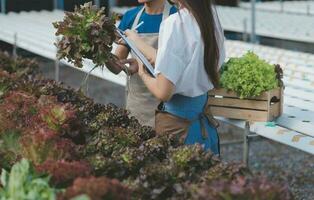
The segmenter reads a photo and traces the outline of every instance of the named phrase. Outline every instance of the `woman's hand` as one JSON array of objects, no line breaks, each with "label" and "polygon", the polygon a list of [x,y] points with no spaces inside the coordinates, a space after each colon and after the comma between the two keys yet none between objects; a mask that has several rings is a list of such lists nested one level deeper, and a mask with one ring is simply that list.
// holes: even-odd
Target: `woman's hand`
[{"label": "woman's hand", "polygon": [[117,32],[116,30],[115,34],[116,38],[114,42],[119,45],[127,46],[125,42],[124,41]]},{"label": "woman's hand", "polygon": [[133,58],[129,59],[125,59],[120,61],[123,65],[128,64],[129,64],[128,71],[129,74],[132,75],[138,72],[139,72],[139,65],[137,60]]},{"label": "woman's hand", "polygon": [[131,40],[135,42],[141,40],[141,39],[136,31],[128,29],[125,31],[125,35]]},{"label": "woman's hand", "polygon": [[122,70],[124,70],[125,67],[123,63],[122,63],[118,60],[110,60],[105,63],[107,68],[113,73],[115,74],[119,74]]},{"label": "woman's hand", "polygon": [[136,31],[131,30],[127,30],[126,29],[125,34],[136,46],[143,54],[154,67],[156,59],[157,54],[157,50],[146,43],[139,35]]},{"label": "woman's hand", "polygon": [[148,74],[145,67],[144,68],[144,64],[141,62],[139,62],[138,73],[140,77],[142,77],[147,74]]},{"label": "woman's hand", "polygon": [[130,58],[130,59],[121,60],[120,62],[125,65],[125,64],[129,64],[128,70],[131,75],[136,74],[134,73],[138,73],[139,76],[142,76],[148,74],[148,73],[145,68],[142,62],[141,61],[134,58]]}]

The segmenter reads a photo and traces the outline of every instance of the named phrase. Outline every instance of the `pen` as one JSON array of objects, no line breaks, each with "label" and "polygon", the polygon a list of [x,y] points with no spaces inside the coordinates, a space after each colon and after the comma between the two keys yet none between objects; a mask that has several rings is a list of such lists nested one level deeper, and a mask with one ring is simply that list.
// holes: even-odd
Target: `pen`
[{"label": "pen", "polygon": [[[144,24],[144,21],[141,22],[136,26],[131,30],[136,30],[137,29]],[[124,31],[121,30],[117,28],[117,31],[119,31],[124,34]]]},{"label": "pen", "polygon": [[132,30],[136,30],[137,29],[144,24],[144,21],[141,21],[138,25],[133,28]]}]

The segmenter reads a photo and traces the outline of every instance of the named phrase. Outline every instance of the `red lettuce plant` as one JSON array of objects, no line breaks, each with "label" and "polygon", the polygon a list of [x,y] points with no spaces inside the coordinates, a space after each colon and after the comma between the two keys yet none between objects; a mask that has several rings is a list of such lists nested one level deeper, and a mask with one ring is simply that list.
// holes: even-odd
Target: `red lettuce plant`
[{"label": "red lettuce plant", "polygon": [[60,195],[58,199],[61,200],[69,200],[75,197],[86,194],[90,199],[95,200],[111,199],[120,200],[127,200],[131,199],[131,192],[128,188],[124,186],[117,180],[113,179],[113,180],[103,177],[90,177],[86,178],[77,178],[74,182],[72,186],[66,189],[65,193]]},{"label": "red lettuce plant", "polygon": [[53,185],[65,187],[63,186],[69,186],[76,178],[81,177],[86,177],[91,175],[91,169],[88,163],[81,161],[68,161],[62,160],[56,161],[52,160],[48,160],[41,164],[37,166],[36,165],[36,170],[38,173],[42,173],[51,175],[51,182]]},{"label": "red lettuce plant", "polygon": [[106,128],[108,129],[103,129],[99,131],[94,135],[87,141],[86,149],[86,153],[88,154],[95,153],[101,153],[105,156],[110,156],[114,151],[118,151],[123,148],[128,147],[138,147],[141,141],[139,137],[138,138],[136,134],[131,130],[122,128]]},{"label": "red lettuce plant", "polygon": [[1,118],[0,127],[0,133],[7,130],[16,129],[20,129],[24,127],[29,127],[32,122],[31,118],[35,115],[37,111],[36,104],[36,98],[33,96],[29,94],[23,92],[17,91],[13,91],[15,92],[11,92],[2,100],[4,101],[0,103],[0,120]]},{"label": "red lettuce plant", "polygon": [[6,70],[5,72],[2,68],[0,71],[0,78],[9,78],[10,76],[10,75]]},{"label": "red lettuce plant", "polygon": [[10,131],[5,132],[2,134],[0,134],[0,164],[1,168],[10,169],[15,163],[21,159],[20,151],[20,147],[19,143],[20,133],[17,131],[12,130]]},{"label": "red lettuce plant", "polygon": [[101,112],[101,110],[97,104],[94,105],[92,100],[84,95],[80,92],[77,92],[60,84],[57,84],[55,81],[40,80],[36,81],[29,81],[21,85],[20,89],[28,91],[36,95],[39,99],[40,105],[45,100],[52,103],[52,105],[58,105],[57,108],[66,109],[60,113],[64,113],[60,116],[66,116],[67,120],[57,120],[57,127],[62,126],[61,134],[72,139],[75,143],[80,144],[85,143],[85,137],[93,133],[93,131],[89,128],[92,120],[93,120],[95,115],[94,112]]},{"label": "red lettuce plant", "polygon": [[221,180],[215,181],[210,184],[204,184],[197,189],[196,192],[194,190],[193,197],[194,199],[203,200],[230,200],[228,199],[237,200],[253,200],[251,199],[258,200],[292,200],[293,198],[286,185],[280,184],[273,182],[268,181],[265,177],[256,177],[253,179],[249,179],[243,176],[238,176],[237,178],[231,181],[229,180]]},{"label": "red lettuce plant", "polygon": [[118,107],[112,104],[108,104],[102,108],[102,112],[99,113],[96,117],[94,121],[91,125],[93,126],[95,130],[98,130],[103,127],[115,127],[126,128],[132,124],[136,124],[137,125],[138,123],[136,119],[129,116],[129,112],[126,110]]},{"label": "red lettuce plant", "polygon": [[68,104],[62,104],[57,102],[57,98],[52,96],[44,96],[44,95],[39,98],[38,103],[41,108],[39,114],[44,123],[52,130],[58,132],[60,132],[66,130],[70,128],[70,123],[76,119],[76,111],[72,105]]},{"label": "red lettuce plant", "polygon": [[170,137],[166,136],[168,135],[163,135],[161,136],[157,136],[145,141],[140,145],[139,149],[141,150],[141,154],[145,157],[145,160],[151,162],[155,160],[157,161],[161,161],[165,159],[167,156],[168,151],[171,146],[170,141]]},{"label": "red lettuce plant", "polygon": [[58,103],[56,97],[48,96],[42,96],[38,99],[33,95],[20,91],[12,91],[4,98],[2,103],[0,103],[0,117],[1,121],[0,126],[0,132],[10,129],[18,129],[25,133],[35,133],[40,130],[44,130],[47,132],[55,132],[56,134],[60,134],[70,132],[70,124],[75,121],[76,117],[76,111],[72,105],[68,104]]},{"label": "red lettuce plant", "polygon": [[62,35],[62,39],[56,44],[58,51],[57,55],[59,59],[65,58],[76,66],[79,67],[83,67],[83,58],[91,59],[97,66],[103,66],[106,62],[117,59],[111,52],[113,43],[116,38],[115,33],[115,20],[105,16],[104,8],[99,9],[90,2],[83,5],[78,8],[75,8],[75,12],[66,12],[63,21],[53,23],[54,27],[57,29],[56,36]]},{"label": "red lettuce plant", "polygon": [[[271,183],[263,179],[251,179],[251,175],[240,165],[223,163],[210,153],[205,151],[199,146],[186,146],[178,147],[175,138],[156,136],[154,131],[150,128],[141,126],[136,119],[129,116],[127,111],[112,105],[106,105],[94,104],[92,100],[75,91],[58,84],[53,81],[20,79],[15,75],[0,70],[0,166],[8,168],[23,157],[30,159],[37,167],[37,171],[50,174],[52,178],[52,183],[60,187],[71,184],[75,178],[88,176],[92,173],[88,165],[78,161],[82,159],[87,160],[95,175],[103,175],[125,181],[132,188],[135,199],[248,199],[265,200],[264,196],[270,199],[290,199],[289,193],[282,184]],[[130,199],[129,189],[122,186],[119,182],[104,178],[89,177],[76,179],[72,187],[67,188],[66,192],[60,195],[60,199],[70,199],[79,195],[86,195],[93,199]],[[5,92],[1,96],[1,90]]]},{"label": "red lettuce plant", "polygon": [[119,166],[117,165],[115,160],[109,157],[106,157],[100,154],[96,154],[86,157],[86,158],[88,162],[89,162],[93,170],[93,173],[97,176],[106,176],[112,178],[116,178],[121,179],[121,177],[125,176],[125,170],[121,170],[121,166]]},{"label": "red lettuce plant", "polygon": [[58,137],[53,132],[49,133],[45,132],[44,133],[30,134],[22,136],[20,140],[21,150],[21,155],[25,158],[31,161],[37,165],[42,163],[48,160],[60,160],[64,159],[69,160],[74,160],[76,157],[76,146],[71,140]]},{"label": "red lettuce plant", "polygon": [[1,98],[6,95],[6,94],[14,84],[15,83],[11,80],[13,80],[13,76],[7,72],[0,69],[0,98]]},{"label": "red lettuce plant", "polygon": [[38,63],[34,60],[32,59],[28,59],[20,57],[14,58],[10,56],[7,52],[4,52],[0,51],[0,69],[1,69],[8,72],[9,73],[13,74],[13,73],[20,77],[24,77],[30,75],[34,75],[38,73],[38,69],[39,69]]},{"label": "red lettuce plant", "polygon": [[212,167],[220,163],[221,161],[213,154],[209,151],[205,151],[201,145],[197,144],[195,145],[185,146],[181,146],[175,149],[170,151],[169,160],[169,164],[173,166],[176,170],[178,175],[184,180],[193,180],[199,177],[200,177],[200,173],[211,168]]},{"label": "red lettuce plant", "polygon": [[238,163],[226,163],[222,162],[210,168],[209,170],[205,171],[203,176],[202,177],[206,182],[210,182],[219,179],[233,180],[237,178],[239,176],[244,176],[249,177],[252,175],[249,169],[242,164]]}]

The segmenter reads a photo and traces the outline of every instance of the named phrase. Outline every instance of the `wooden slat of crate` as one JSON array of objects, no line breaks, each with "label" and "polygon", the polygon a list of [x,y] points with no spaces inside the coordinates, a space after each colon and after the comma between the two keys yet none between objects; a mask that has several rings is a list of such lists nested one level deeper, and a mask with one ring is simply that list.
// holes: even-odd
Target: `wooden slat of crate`
[{"label": "wooden slat of crate", "polygon": [[238,108],[245,108],[249,109],[262,110],[267,111],[268,109],[268,101],[264,100],[265,101],[259,100],[258,101],[252,100],[241,99],[229,98],[223,98],[209,97],[209,99],[210,105],[215,106],[231,107]]},{"label": "wooden slat of crate", "polygon": [[258,121],[256,122],[264,121],[268,121],[268,112],[266,111],[250,110],[238,108],[229,108],[223,107],[211,106],[211,111],[214,116],[219,116],[227,118],[235,119],[239,119],[251,121]]},{"label": "wooden slat of crate", "polygon": [[[235,98],[239,98],[237,94],[236,93],[232,91],[227,91],[226,89],[220,88],[222,89],[214,89],[210,91],[209,92],[208,94],[212,96],[219,96]],[[262,93],[260,96],[252,98],[248,98],[250,99],[257,100],[268,100],[269,96],[276,96],[277,98],[281,98],[281,92],[280,88],[277,88],[270,91]]]}]

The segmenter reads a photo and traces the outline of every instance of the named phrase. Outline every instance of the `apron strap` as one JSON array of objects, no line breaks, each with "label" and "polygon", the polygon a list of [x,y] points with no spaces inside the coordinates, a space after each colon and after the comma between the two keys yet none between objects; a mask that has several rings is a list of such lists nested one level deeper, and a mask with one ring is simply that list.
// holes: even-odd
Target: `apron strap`
[{"label": "apron strap", "polygon": [[[219,127],[219,123],[214,117],[211,112],[210,107],[210,103],[208,99],[207,102],[203,111],[197,118],[192,120],[192,122],[197,121],[199,120],[201,124],[201,128],[202,136],[205,140],[208,136],[208,134],[206,130],[205,124],[207,119],[209,123],[210,124],[215,128],[217,129]],[[209,95],[209,93],[206,94]]]},{"label": "apron strap", "polygon": [[[167,2],[169,1],[165,1],[165,3],[163,13],[163,19],[162,19],[163,21],[167,18],[169,17],[171,9],[171,5]],[[145,10],[145,9],[144,5],[143,8],[140,10],[136,16],[136,17],[131,28],[134,29],[139,23],[140,18]]]},{"label": "apron strap", "polygon": [[167,1],[165,1],[165,4],[163,14],[163,20],[162,18],[163,21],[169,17],[170,15],[171,7],[172,7],[170,3]]},{"label": "apron strap", "polygon": [[133,29],[139,24],[139,20],[141,16],[145,10],[145,9],[144,5],[143,7],[138,13],[136,16],[136,17],[131,28],[132,29]]}]

